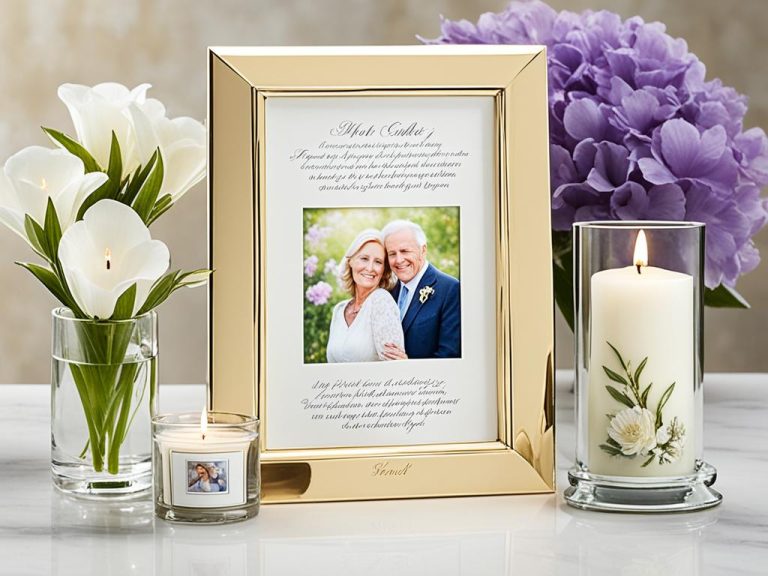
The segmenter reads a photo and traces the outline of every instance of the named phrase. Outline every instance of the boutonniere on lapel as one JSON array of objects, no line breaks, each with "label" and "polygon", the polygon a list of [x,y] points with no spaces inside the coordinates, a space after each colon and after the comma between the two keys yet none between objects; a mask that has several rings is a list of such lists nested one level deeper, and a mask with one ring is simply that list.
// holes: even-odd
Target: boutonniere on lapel
[{"label": "boutonniere on lapel", "polygon": [[430,286],[425,286],[420,290],[419,295],[419,300],[422,305],[428,300],[428,298],[436,291]]}]

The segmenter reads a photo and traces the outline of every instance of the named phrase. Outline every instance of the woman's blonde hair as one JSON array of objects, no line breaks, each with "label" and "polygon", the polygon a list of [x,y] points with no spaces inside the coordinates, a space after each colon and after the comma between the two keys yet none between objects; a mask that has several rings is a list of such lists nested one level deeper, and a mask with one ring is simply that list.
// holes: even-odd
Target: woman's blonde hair
[{"label": "woman's blonde hair", "polygon": [[[380,231],[371,228],[363,231],[355,238],[347,250],[342,262],[342,268],[340,276],[340,284],[353,298],[355,295],[355,284],[349,262],[362,248],[366,244],[370,242],[374,242],[380,245],[384,248],[384,244]],[[394,285],[393,274],[388,261],[385,249],[384,264],[384,269],[378,287],[390,290]]]}]

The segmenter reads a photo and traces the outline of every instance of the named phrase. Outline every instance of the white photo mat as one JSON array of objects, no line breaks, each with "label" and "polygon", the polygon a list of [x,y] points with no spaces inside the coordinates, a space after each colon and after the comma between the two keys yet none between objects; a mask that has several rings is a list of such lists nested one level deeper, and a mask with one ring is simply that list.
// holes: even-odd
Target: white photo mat
[{"label": "white photo mat", "polygon": [[[498,438],[497,404],[494,209],[494,99],[489,96],[392,97],[356,96],[311,98],[274,96],[266,99],[266,307],[267,311],[266,448],[270,450],[331,447],[360,447],[494,441]],[[456,206],[460,213],[460,262],[462,358],[340,364],[305,364],[303,360],[303,211],[307,208],[409,207]],[[447,412],[428,416],[419,427],[408,427],[402,419],[362,418],[372,425],[352,430],[341,427],[345,409],[328,408],[325,412],[305,409],[302,401],[318,397],[317,382],[367,382],[379,382],[380,388],[427,385],[440,386],[444,398],[454,400]],[[457,164],[449,169],[392,168],[391,178],[374,177],[387,167],[365,168],[365,164],[345,168],[337,159],[330,164],[316,161],[317,168],[302,168],[301,150],[318,155],[328,151],[343,152],[349,142],[364,142],[369,149],[387,154],[399,147],[415,149],[424,141],[437,160],[445,153]],[[329,171],[343,175],[340,180],[326,178]],[[389,186],[376,188],[376,181],[389,181]],[[388,421],[396,425],[382,426],[375,424]]]},{"label": "white photo mat", "polygon": [[[244,451],[209,453],[199,453],[170,450],[170,462],[171,504],[177,506],[199,508],[216,508],[240,505],[246,503],[246,455]],[[190,492],[188,471],[190,463],[226,462],[226,490],[219,492]]]}]

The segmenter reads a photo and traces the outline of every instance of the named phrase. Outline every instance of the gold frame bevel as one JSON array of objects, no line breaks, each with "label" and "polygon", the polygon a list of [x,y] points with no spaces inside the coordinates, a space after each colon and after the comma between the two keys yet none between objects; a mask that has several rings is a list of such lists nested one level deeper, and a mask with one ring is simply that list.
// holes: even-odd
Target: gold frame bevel
[{"label": "gold frame bevel", "polygon": [[[553,347],[553,316],[547,119],[546,54],[543,46],[415,46],[411,47],[297,48],[211,48],[209,52],[209,264],[215,272],[209,286],[209,396],[212,409],[266,416],[266,360],[265,203],[267,199],[265,172],[265,103],[267,97],[347,95],[383,96],[492,95],[495,99],[495,203],[497,387],[498,439],[494,442],[364,448],[356,447],[268,451],[262,435],[262,502],[268,503],[554,492],[555,483]],[[374,474],[385,463],[389,469],[406,470],[402,475]]]}]

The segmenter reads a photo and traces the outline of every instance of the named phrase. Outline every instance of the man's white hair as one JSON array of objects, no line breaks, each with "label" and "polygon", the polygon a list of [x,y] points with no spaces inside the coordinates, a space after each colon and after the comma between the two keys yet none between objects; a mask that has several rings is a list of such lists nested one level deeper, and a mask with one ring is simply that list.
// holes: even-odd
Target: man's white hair
[{"label": "man's white hair", "polygon": [[420,247],[427,246],[427,237],[420,225],[410,221],[400,219],[402,220],[395,220],[387,224],[382,230],[381,235],[385,243],[387,238],[387,237],[403,230],[408,230],[412,232]]}]

